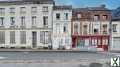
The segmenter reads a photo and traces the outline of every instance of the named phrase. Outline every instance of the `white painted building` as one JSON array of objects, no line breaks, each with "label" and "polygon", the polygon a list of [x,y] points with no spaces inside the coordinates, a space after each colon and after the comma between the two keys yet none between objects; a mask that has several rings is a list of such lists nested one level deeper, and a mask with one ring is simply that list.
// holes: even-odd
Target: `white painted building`
[{"label": "white painted building", "polygon": [[52,0],[23,0],[21,1],[0,1],[0,48],[34,48],[49,47],[47,46],[52,45],[52,41],[51,37],[52,33],[53,17],[52,18],[53,12],[54,1]]},{"label": "white painted building", "polygon": [[112,21],[112,28],[111,26],[112,30],[112,39],[111,37],[112,41],[110,42],[112,42],[111,46],[111,50],[116,50],[114,51],[119,50],[120,50],[120,18],[114,18]]},{"label": "white painted building", "polygon": [[71,39],[71,25],[72,11],[72,6],[54,6],[53,17],[53,40],[52,38],[53,42],[52,40],[53,44],[53,49],[59,49],[57,48],[64,49],[62,48],[69,49],[71,48],[71,42],[72,44]]}]

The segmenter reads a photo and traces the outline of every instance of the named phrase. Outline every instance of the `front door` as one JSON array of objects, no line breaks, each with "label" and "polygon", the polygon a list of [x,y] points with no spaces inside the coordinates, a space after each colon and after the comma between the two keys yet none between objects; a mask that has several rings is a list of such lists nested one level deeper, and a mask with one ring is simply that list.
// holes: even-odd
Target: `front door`
[{"label": "front door", "polygon": [[32,43],[34,49],[37,45],[37,32],[32,32]]}]

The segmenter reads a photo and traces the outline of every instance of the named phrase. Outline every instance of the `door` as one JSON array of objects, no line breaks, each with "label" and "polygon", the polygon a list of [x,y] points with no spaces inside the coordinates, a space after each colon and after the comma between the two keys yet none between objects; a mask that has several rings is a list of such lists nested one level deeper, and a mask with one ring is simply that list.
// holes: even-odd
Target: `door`
[{"label": "door", "polygon": [[120,50],[120,38],[113,38],[113,42],[112,47],[113,49]]},{"label": "door", "polygon": [[32,32],[32,43],[34,49],[37,45],[37,32]]},{"label": "door", "polygon": [[85,46],[88,47],[89,45],[89,39],[85,39]]}]

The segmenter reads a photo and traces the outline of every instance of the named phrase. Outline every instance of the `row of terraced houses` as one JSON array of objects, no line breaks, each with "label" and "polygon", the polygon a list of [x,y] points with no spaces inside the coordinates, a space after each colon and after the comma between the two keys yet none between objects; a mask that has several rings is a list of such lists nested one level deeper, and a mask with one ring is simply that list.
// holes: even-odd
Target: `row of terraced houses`
[{"label": "row of terraced houses", "polygon": [[56,5],[54,1],[52,0],[21,0],[19,1],[0,1],[0,47],[1,49],[10,48],[26,48],[37,49],[41,48],[56,49],[69,49],[88,50],[96,50],[94,51],[103,50],[110,50],[108,49],[115,50],[119,50],[120,46],[119,47],[120,37],[120,22],[119,18],[112,18],[111,10],[107,9],[104,4],[98,7],[75,8],[74,7],[73,9],[71,5],[65,5],[59,6],[61,5]]}]

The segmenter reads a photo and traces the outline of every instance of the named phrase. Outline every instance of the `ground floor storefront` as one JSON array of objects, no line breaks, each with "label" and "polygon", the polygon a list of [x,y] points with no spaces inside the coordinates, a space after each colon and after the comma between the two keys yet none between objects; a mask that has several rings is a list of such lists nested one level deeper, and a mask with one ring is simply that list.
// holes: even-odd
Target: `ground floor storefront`
[{"label": "ground floor storefront", "polygon": [[94,49],[99,49],[100,48],[104,50],[105,51],[107,51],[109,47],[109,43],[110,39],[109,41],[109,35],[84,35],[86,36],[80,35],[82,36],[77,35],[73,35],[72,38],[72,48],[76,48],[81,49],[82,48],[86,48],[91,49],[89,48]]}]

